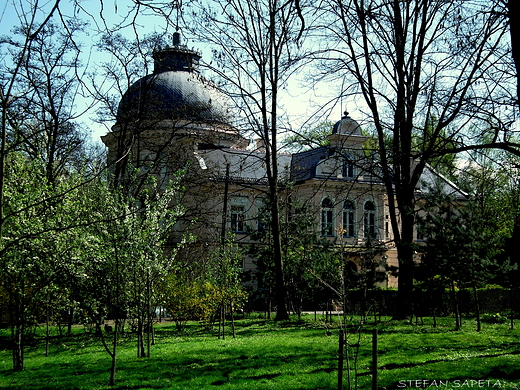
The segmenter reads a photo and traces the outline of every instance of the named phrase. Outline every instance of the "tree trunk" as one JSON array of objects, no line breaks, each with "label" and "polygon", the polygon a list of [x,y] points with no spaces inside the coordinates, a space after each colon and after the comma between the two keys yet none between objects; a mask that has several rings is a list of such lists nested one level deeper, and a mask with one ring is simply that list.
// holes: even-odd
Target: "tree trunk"
[{"label": "tree trunk", "polygon": [[0,242],[3,241],[4,213],[4,196],[5,178],[6,172],[5,168],[6,164],[6,153],[7,149],[6,145],[7,141],[7,115],[8,105],[7,101],[2,101],[1,125],[0,142],[0,208]]},{"label": "tree trunk", "polygon": [[277,123],[278,117],[278,89],[280,80],[279,75],[279,63],[280,59],[277,45],[281,43],[277,39],[276,31],[277,27],[276,14],[280,11],[276,0],[269,3],[269,19],[268,36],[269,52],[268,59],[269,63],[268,67],[269,75],[261,75],[264,79],[263,82],[267,81],[271,90],[271,97],[270,106],[267,102],[265,91],[262,91],[262,107],[266,110],[263,113],[263,125],[266,144],[266,155],[267,173],[269,188],[269,193],[272,216],[271,225],[273,237],[273,253],[275,268],[277,312],[274,320],[289,320],[289,315],[287,309],[287,293],[284,278],[283,255],[281,241],[280,211],[279,196],[278,157],[277,153],[278,149],[278,127]]},{"label": "tree trunk", "polygon": [[412,301],[413,293],[414,263],[414,252],[411,243],[405,243],[401,242],[396,245],[399,258],[399,273],[397,297],[398,304],[393,319],[402,320],[410,318],[413,314],[413,299]]},{"label": "tree trunk", "polygon": [[453,297],[454,307],[455,321],[456,325],[455,330],[457,330],[457,331],[461,329],[461,324],[460,317],[458,300],[457,295],[455,288],[455,283],[451,281],[452,299]]},{"label": "tree trunk", "polygon": [[287,293],[284,278],[284,273],[280,234],[281,234],[279,217],[280,219],[279,210],[278,195],[276,194],[277,189],[271,187],[271,191],[276,193],[271,196],[272,223],[273,241],[273,254],[275,266],[276,294],[276,301],[277,307],[275,319],[277,321],[289,320],[286,301]]},{"label": "tree trunk", "polygon": [[151,284],[149,272],[147,272],[147,286],[146,290],[147,295],[146,310],[146,334],[147,336],[146,341],[147,351],[146,357],[151,358],[151,335],[152,329],[153,323],[152,325],[151,306]]},{"label": "tree trunk", "polygon": [[45,352],[45,356],[48,357],[49,355],[49,342],[50,334],[49,330],[50,314],[49,309],[50,311],[49,305],[50,307],[50,299],[49,294],[47,294],[46,311],[46,335]]},{"label": "tree trunk", "polygon": [[224,341],[225,337],[225,307],[224,303],[222,303],[221,308],[221,313],[222,331],[222,338]]},{"label": "tree trunk", "polygon": [[221,337],[222,325],[222,323],[221,306],[219,304],[218,313],[218,339],[222,338]]},{"label": "tree trunk", "polygon": [[141,358],[146,356],[145,350],[144,339],[144,325],[142,321],[142,320],[139,321],[138,330],[138,347],[137,345],[138,353],[138,357]]},{"label": "tree trunk", "polygon": [[147,325],[146,334],[147,334],[147,338],[146,342],[147,346],[147,351],[146,357],[150,358],[151,356],[151,334],[153,330],[153,326],[151,321],[149,321]]},{"label": "tree trunk", "polygon": [[480,309],[480,305],[479,300],[478,291],[475,285],[473,287],[473,291],[475,302],[476,317],[477,325],[477,332],[480,332],[481,330],[481,326]]},{"label": "tree trunk", "polygon": [[72,334],[72,327],[74,320],[74,309],[72,305],[69,309],[68,322],[68,328],[67,332],[69,336],[70,335]]},{"label": "tree trunk", "polygon": [[112,361],[110,373],[110,378],[109,383],[110,387],[115,385],[115,379],[117,363],[117,348],[118,334],[119,322],[116,318],[114,325],[113,336],[113,347],[111,355]]},{"label": "tree trunk", "polygon": [[11,311],[10,309],[11,329],[12,349],[13,371],[23,371],[24,367],[24,338],[25,322],[24,307],[22,301],[23,291],[20,295],[19,291],[14,291],[14,297],[10,295]]},{"label": "tree trunk", "polygon": [[339,332],[338,345],[338,390],[343,390],[343,378],[344,358],[344,340],[343,331],[341,328]]},{"label": "tree trunk", "polygon": [[235,338],[236,336],[235,330],[234,313],[234,307],[232,303],[231,302],[230,307],[231,322],[232,332],[232,337]]},{"label": "tree trunk", "polygon": [[13,371],[23,371],[24,367],[24,357],[23,338],[24,328],[22,324],[17,323],[12,329],[12,333],[13,347],[12,351],[13,363]]}]

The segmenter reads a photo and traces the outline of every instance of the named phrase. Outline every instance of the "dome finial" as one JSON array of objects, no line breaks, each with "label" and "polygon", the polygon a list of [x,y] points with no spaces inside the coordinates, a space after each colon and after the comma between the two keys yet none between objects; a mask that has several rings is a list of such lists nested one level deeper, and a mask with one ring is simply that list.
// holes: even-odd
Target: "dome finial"
[{"label": "dome finial", "polygon": [[181,35],[179,31],[177,29],[172,35],[172,42],[174,46],[180,46],[181,44]]},{"label": "dome finial", "polygon": [[346,109],[343,114],[344,114],[343,118],[345,118],[349,116],[349,113]]}]

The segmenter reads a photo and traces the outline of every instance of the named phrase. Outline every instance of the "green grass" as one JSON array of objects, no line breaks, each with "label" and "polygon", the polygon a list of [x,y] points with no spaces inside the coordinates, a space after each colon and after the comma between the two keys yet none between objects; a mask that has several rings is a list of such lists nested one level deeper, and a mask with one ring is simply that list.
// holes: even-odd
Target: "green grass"
[{"label": "green grass", "polygon": [[[44,345],[40,337],[26,348],[24,372],[11,372],[11,353],[6,347],[7,332],[2,333],[2,347],[0,351],[0,388],[31,390],[51,389],[55,390],[90,389],[238,389],[242,390],[267,389],[272,390],[337,389],[337,329],[313,321],[314,316],[309,316],[302,322],[279,323],[258,319],[247,319],[237,322],[237,337],[218,340],[214,333],[206,333],[195,323],[189,325],[185,332],[179,334],[174,325],[167,323],[157,327],[157,344],[152,346],[152,358],[137,358],[134,336],[122,339],[119,352],[116,386],[108,387],[110,359],[98,340],[82,333],[79,327],[73,336],[53,338],[49,357],[44,357]],[[467,319],[461,331],[453,331],[452,321],[447,319],[434,329],[431,325],[418,326],[389,321],[379,325],[379,349],[378,360],[380,388],[393,389],[423,387],[449,389],[489,388],[494,389],[520,389],[520,330],[509,330],[507,325],[485,325],[482,332],[475,332],[473,322]],[[366,325],[360,333],[350,328],[349,344],[359,344],[359,348],[349,347],[353,382],[360,389],[371,389],[371,326]]]}]

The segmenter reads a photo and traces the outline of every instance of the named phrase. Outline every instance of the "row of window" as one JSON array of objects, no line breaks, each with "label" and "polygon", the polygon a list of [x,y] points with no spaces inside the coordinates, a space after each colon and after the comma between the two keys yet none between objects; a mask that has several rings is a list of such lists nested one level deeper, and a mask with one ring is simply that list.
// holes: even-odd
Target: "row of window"
[{"label": "row of window", "polygon": [[[344,237],[358,237],[358,224],[356,218],[356,210],[354,202],[350,200],[345,200],[343,204],[341,229]],[[321,209],[321,236],[333,236],[336,234],[335,211],[334,205],[330,198],[326,198],[322,200]],[[370,201],[365,201],[363,208],[363,237],[377,239],[376,208],[374,202]],[[245,223],[246,219],[245,205],[241,204],[232,204],[230,208],[230,227],[232,232],[237,233],[243,233],[246,229]]]},{"label": "row of window", "polygon": [[[357,227],[356,212],[354,202],[350,200],[345,200],[343,203],[341,233],[345,237],[358,237]],[[334,236],[336,231],[335,226],[335,221],[334,217],[335,213],[334,204],[328,197],[322,200],[321,209],[321,236]],[[363,237],[377,239],[376,210],[374,202],[370,201],[365,201],[363,208]]]}]

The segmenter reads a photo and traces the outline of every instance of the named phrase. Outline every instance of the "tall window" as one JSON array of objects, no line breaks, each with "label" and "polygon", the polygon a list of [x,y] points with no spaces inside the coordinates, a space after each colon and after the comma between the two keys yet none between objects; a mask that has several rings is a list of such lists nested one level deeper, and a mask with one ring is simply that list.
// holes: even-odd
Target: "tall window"
[{"label": "tall window", "polygon": [[265,199],[261,198],[257,198],[255,202],[256,204],[257,216],[256,214],[257,230],[259,231],[263,231],[266,227],[267,207]]},{"label": "tall window", "polygon": [[344,236],[347,237],[356,237],[355,226],[355,212],[354,203],[350,200],[345,200],[343,207],[343,229],[345,229]]},{"label": "tall window", "polygon": [[416,240],[419,241],[423,241],[425,240],[424,229],[425,231],[422,221],[416,221]]},{"label": "tall window", "polygon": [[241,205],[231,205],[231,231],[235,233],[238,233],[245,232],[245,206]]},{"label": "tall window", "polygon": [[354,169],[354,165],[350,157],[350,156],[344,160],[342,172],[342,176],[348,178],[352,178],[355,176]]},{"label": "tall window", "polygon": [[333,207],[334,207],[332,202],[329,198],[325,198],[322,202],[321,228],[321,234],[324,236],[333,236]]},{"label": "tall window", "polygon": [[377,238],[376,221],[376,212],[374,203],[371,201],[367,201],[364,206],[364,232],[365,238],[373,238],[373,239]]}]

